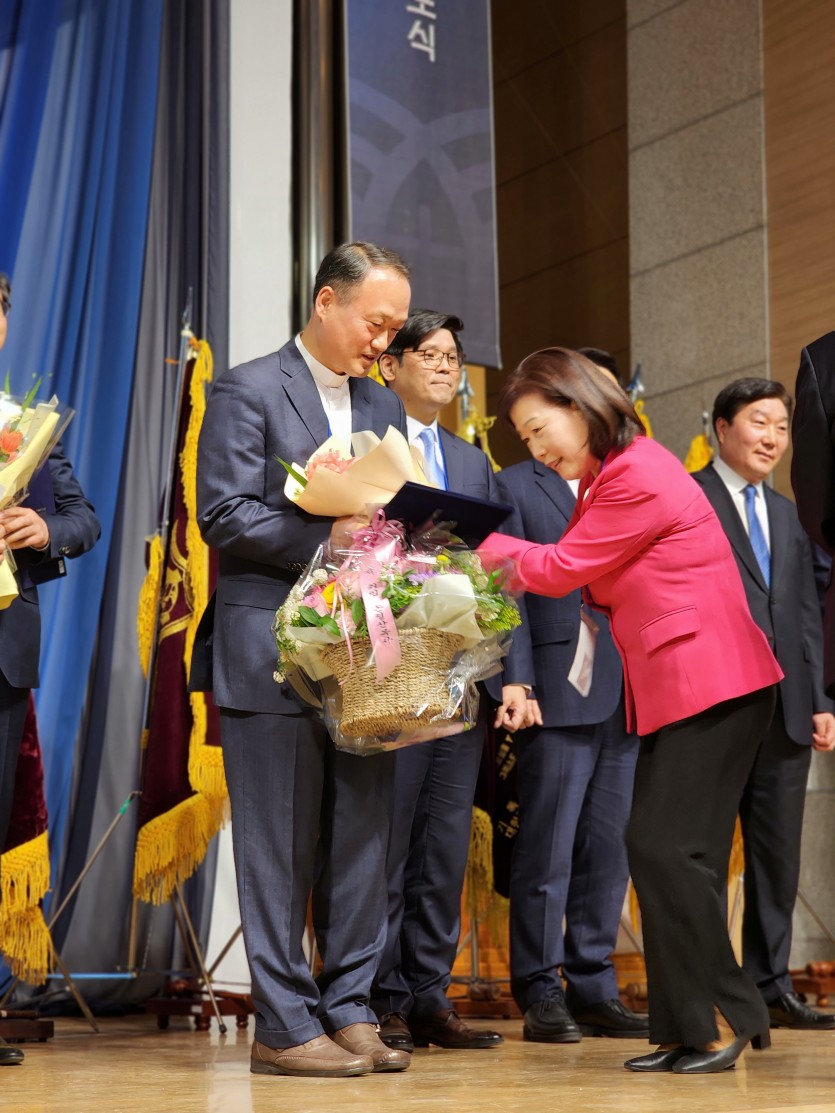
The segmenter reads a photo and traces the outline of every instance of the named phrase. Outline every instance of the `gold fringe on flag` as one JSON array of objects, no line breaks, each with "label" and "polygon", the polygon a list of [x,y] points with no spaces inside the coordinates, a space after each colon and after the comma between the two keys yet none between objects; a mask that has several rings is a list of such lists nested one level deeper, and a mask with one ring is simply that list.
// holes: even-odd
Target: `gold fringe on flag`
[{"label": "gold fringe on flag", "polygon": [[49,887],[50,869],[47,831],[3,854],[0,858],[0,948],[15,976],[30,984],[37,985],[44,981],[51,966],[52,942],[39,904]]},{"label": "gold fringe on flag", "polygon": [[508,928],[509,900],[496,892],[493,865],[493,824],[490,815],[479,807],[473,807],[470,840],[466,873],[467,908],[470,917],[486,924],[490,938],[497,947],[506,949],[508,945]]},{"label": "gold fringe on flag", "polygon": [[143,901],[154,904],[164,904],[169,900],[175,885],[188,879],[203,861],[211,841],[225,819],[225,801],[211,800],[197,793],[145,824],[138,833],[135,857],[133,888],[134,895]]},{"label": "gold fringe on flag", "polygon": [[156,534],[150,539],[147,571],[140,592],[138,604],[137,623],[138,652],[143,675],[147,678],[156,620],[156,612],[162,581],[163,551],[160,534]]},{"label": "gold fringe on flag", "polygon": [[[188,779],[196,793],[145,824],[138,832],[135,855],[133,890],[138,899],[155,904],[167,903],[176,884],[185,881],[202,862],[211,841],[228,818],[228,793],[220,747],[206,744],[207,716],[205,693],[189,693],[192,721],[189,743]],[[190,417],[179,461],[186,513],[186,542],[187,562],[183,572],[183,587],[189,611],[183,655],[185,675],[189,672],[196,631],[209,597],[209,554],[198,527],[196,485],[198,440],[205,409],[205,385],[212,380],[213,364],[211,350],[207,342],[192,340],[191,345],[197,353],[190,381]],[[162,577],[162,547],[160,543],[159,568],[150,606],[140,595],[140,649],[142,653],[145,615],[149,614],[152,629]],[[150,634],[145,667],[150,657]],[[152,583],[150,567],[145,584]]]},{"label": "gold fringe on flag", "polygon": [[692,439],[684,462],[684,466],[688,472],[696,472],[706,467],[713,457],[713,450],[704,434],[699,434]]},{"label": "gold fringe on flag", "polygon": [[[209,552],[201,536],[197,519],[197,457],[199,436],[206,408],[206,386],[213,378],[213,363],[211,349],[206,341],[194,342],[198,352],[190,383],[190,419],[180,460],[180,464],[187,518],[186,531],[188,562],[184,577],[184,587],[190,610],[190,617],[185,639],[184,662],[187,675],[190,668],[196,632],[209,598]],[[212,800],[214,812],[223,814],[228,792],[220,747],[206,745],[206,695],[200,691],[190,694],[192,725],[189,748],[189,777],[193,788]],[[213,833],[220,828],[222,817]]]},{"label": "gold fringe on flag", "polygon": [[489,416],[481,417],[472,406],[468,415],[459,426],[457,432],[460,437],[473,445],[478,438],[479,446],[488,458],[494,473],[500,472],[501,467],[493,457],[490,448],[487,434],[496,422],[496,416]]},{"label": "gold fringe on flag", "polygon": [[634,408],[638,416],[644,427],[646,435],[651,438],[654,436],[650,420],[645,410],[645,403],[643,399],[638,399],[634,404]]}]

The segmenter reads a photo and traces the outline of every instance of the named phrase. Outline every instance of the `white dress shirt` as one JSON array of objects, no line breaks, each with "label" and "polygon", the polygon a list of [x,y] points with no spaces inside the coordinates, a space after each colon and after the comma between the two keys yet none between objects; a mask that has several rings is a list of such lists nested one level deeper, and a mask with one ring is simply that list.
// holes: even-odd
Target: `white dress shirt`
[{"label": "white dress shirt", "polygon": [[[745,529],[747,535],[749,531],[745,500],[744,490],[750,482],[740,475],[721,459],[718,454],[713,457],[712,463],[715,470],[727,488]],[[753,485],[756,491],[754,506],[766,543],[770,553],[770,533],[768,516],[762,482]]]},{"label": "white dress shirt", "polygon": [[315,358],[306,348],[299,333],[295,339],[296,345],[311,373],[323,405],[330,429],[330,433],[340,437],[349,449],[351,445],[352,421],[350,386],[350,376],[336,374]]}]

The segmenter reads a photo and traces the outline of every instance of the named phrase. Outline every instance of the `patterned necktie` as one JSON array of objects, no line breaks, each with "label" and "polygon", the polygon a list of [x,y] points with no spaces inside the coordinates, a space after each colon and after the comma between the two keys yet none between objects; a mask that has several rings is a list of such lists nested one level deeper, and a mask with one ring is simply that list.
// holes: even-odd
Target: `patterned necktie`
[{"label": "patterned necktie", "polygon": [[746,514],[748,525],[749,537],[753,550],[767,587],[770,588],[771,566],[769,549],[755,508],[756,489],[751,483],[744,488]]},{"label": "patterned necktie", "polygon": [[446,481],[444,473],[437,461],[436,444],[436,436],[434,428],[426,427],[418,434],[423,449],[425,461],[425,471],[428,479],[440,489],[446,489]]}]

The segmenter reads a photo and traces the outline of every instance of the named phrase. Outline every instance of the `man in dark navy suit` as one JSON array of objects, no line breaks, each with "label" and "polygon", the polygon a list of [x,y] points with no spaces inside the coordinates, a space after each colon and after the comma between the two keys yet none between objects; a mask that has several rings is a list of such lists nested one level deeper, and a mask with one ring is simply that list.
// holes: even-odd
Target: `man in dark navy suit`
[{"label": "man in dark navy suit", "polygon": [[[483,706],[477,726],[468,732],[396,751],[395,797],[388,862],[389,908],[387,937],[371,1000],[380,1021],[381,1038],[390,1046],[411,1051],[415,1045],[463,1049],[491,1048],[503,1042],[498,1032],[471,1029],[456,1013],[447,995],[460,930],[460,902],[469,846],[473,802],[483,747],[485,710]],[[422,452],[428,478],[440,488],[485,499],[496,499],[493,469],[485,453],[438,425],[438,414],[456,397],[464,356],[459,334],[463,326],[459,318],[437,311],[412,310],[407,321],[379,362],[382,375],[406,409],[409,441]],[[527,716],[527,691],[523,684],[507,684],[503,690],[499,717],[506,728],[515,729]]]},{"label": "man in dark navy suit", "polygon": [[[321,264],[314,288],[312,313],[303,331],[277,352],[224,372],[212,388],[200,437],[198,464],[198,513],[203,538],[219,552],[219,571],[211,643],[213,693],[221,714],[221,738],[232,809],[233,841],[243,931],[251,973],[257,1023],[250,1067],[254,1073],[333,1077],[405,1069],[410,1056],[388,1048],[378,1040],[368,996],[387,928],[385,868],[394,768],[392,752],[362,758],[335,748],[320,718],[273,678],[277,650],[270,630],[275,613],[321,543],[345,544],[350,520],[313,517],[290,502],[284,493],[286,475],[278,460],[305,462],[332,432],[349,443],[351,432],[371,430],[382,438],[390,426],[407,431],[399,398],[365,377],[407,317],[410,293],[407,267],[395,253],[369,243],[338,246]],[[310,894],[314,927],[324,968],[314,980],[302,946]]]},{"label": "man in dark navy suit", "polygon": [[[649,1022],[621,1004],[612,960],[628,878],[625,833],[631,805],[638,738],[626,733],[621,664],[604,617],[595,612],[581,614],[580,591],[559,599],[525,594],[526,623],[517,633],[518,652],[531,654],[535,679],[535,727],[520,732],[515,740],[520,825],[513,850],[510,885],[510,940],[511,992],[524,1015],[523,1038],[534,1042],[573,1043],[584,1035],[647,1039]],[[497,477],[500,497],[516,509],[505,531],[541,544],[558,542],[575,510],[576,489],[536,459],[503,469]],[[596,629],[591,685],[585,696],[568,680],[586,622]]]},{"label": "man in dark navy suit", "polygon": [[[32,498],[20,505],[0,512],[0,560],[5,559],[6,550],[13,552],[17,567],[16,578],[20,594],[6,609],[0,611],[0,852],[4,846],[12,811],[16,769],[31,689],[39,686],[40,616],[36,583],[59,575],[65,558],[77,556],[91,548],[100,537],[100,526],[93,507],[85,497],[62,448],[59,444],[53,450],[46,465],[32,483]],[[5,344],[11,289],[7,275],[0,275],[0,349]],[[23,1053],[0,1040],[0,1065],[22,1062]]]},{"label": "man in dark navy suit", "polygon": [[792,423],[793,445],[791,476],[799,519],[807,533],[819,548],[818,568],[830,561],[821,574],[825,596],[824,649],[824,681],[828,696],[835,698],[835,582],[831,560],[835,553],[835,332],[829,332],[803,348],[795,387],[796,405]]},{"label": "man in dark navy suit", "polygon": [[794,505],[765,483],[788,447],[792,401],[783,384],[771,380],[748,378],[729,383],[716,397],[712,420],[719,444],[718,457],[694,476],[710,501],[731,543],[753,617],[766,635],[784,672],[774,719],[762,742],[740,808],[745,854],[743,940],[743,965],[759,988],[768,1007],[772,1025],[803,1029],[835,1028],[835,1016],[813,1011],[793,989],[789,971],[793,911],[798,888],[803,810],[812,749],[829,750],[835,746],[833,704],[823,691],[822,623],[813,569],[811,542],[801,528]]}]

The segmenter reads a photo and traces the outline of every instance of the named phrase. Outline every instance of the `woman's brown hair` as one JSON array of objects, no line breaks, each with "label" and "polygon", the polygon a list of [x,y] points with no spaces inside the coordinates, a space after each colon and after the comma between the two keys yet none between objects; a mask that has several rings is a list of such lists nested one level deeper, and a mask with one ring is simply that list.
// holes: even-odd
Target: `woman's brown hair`
[{"label": "woman's brown hair", "polygon": [[622,449],[628,446],[636,436],[645,434],[644,428],[627,394],[607,374],[578,352],[558,347],[551,347],[535,352],[525,358],[510,375],[501,390],[498,402],[499,415],[510,423],[510,411],[519,399],[530,394],[539,394],[550,404],[562,407],[576,406],[589,425],[589,451],[601,461],[613,449]]}]

